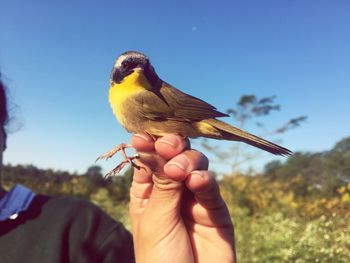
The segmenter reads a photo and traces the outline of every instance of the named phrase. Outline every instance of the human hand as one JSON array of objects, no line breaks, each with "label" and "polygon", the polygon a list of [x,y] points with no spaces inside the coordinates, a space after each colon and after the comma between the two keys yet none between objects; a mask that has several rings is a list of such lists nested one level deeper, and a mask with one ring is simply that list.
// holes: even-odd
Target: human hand
[{"label": "human hand", "polygon": [[234,234],[233,227],[227,207],[220,194],[218,186],[212,173],[208,171],[208,160],[202,153],[190,149],[189,142],[176,135],[167,135],[155,141],[149,135],[137,134],[132,137],[132,144],[139,153],[141,162],[137,163],[143,168],[135,170],[130,193],[130,213],[132,222],[136,262],[235,262]]}]

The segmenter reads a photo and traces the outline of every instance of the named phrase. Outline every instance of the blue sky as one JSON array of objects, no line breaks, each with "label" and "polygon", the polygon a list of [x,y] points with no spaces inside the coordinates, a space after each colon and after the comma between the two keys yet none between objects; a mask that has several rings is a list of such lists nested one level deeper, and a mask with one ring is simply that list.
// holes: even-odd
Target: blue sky
[{"label": "blue sky", "polygon": [[[299,0],[293,1],[89,1],[32,1],[2,0],[0,6],[0,68],[8,86],[11,100],[15,105],[12,127],[21,126],[19,130],[10,135],[4,163],[34,164],[39,167],[82,172],[94,163],[95,158],[118,143],[128,141],[129,136],[116,121],[107,102],[109,75],[116,56],[127,50],[137,50],[148,54],[160,77],[186,92],[206,100],[223,111],[230,107],[244,94],[255,94],[259,96],[276,95],[283,109],[265,119],[268,125],[274,127],[293,117],[306,114],[310,118],[301,128],[293,130],[283,136],[283,145],[295,151],[320,151],[330,149],[336,141],[350,135],[350,124],[348,115],[350,111],[350,1]],[[111,168],[117,161],[100,164],[106,169]],[[257,132],[254,127],[250,127],[250,132]],[[229,142],[221,145],[233,145]]]}]

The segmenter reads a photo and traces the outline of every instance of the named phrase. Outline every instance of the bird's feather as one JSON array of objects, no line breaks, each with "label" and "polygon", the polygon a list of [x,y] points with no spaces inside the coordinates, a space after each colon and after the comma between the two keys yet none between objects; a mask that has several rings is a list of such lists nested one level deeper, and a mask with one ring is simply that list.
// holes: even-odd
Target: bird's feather
[{"label": "bird's feather", "polygon": [[147,91],[139,93],[135,98],[138,102],[142,104],[142,113],[144,117],[153,120],[164,120],[191,121],[198,121],[210,118],[223,117],[228,115],[219,111],[213,106],[200,99],[182,92],[179,90],[164,82],[159,91],[151,92]]}]

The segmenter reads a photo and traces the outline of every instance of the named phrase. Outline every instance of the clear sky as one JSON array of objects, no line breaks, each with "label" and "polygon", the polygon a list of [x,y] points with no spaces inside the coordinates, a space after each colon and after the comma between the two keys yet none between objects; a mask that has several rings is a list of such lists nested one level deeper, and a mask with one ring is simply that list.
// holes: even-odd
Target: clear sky
[{"label": "clear sky", "polygon": [[[161,77],[182,90],[209,102],[222,111],[231,107],[242,94],[255,94],[259,96],[277,95],[277,100],[282,106],[282,110],[265,120],[272,127],[298,115],[309,115],[309,120],[300,128],[283,135],[283,145],[295,151],[320,151],[330,149],[336,142],[350,134],[350,1],[297,0],[253,1],[77,1],[36,1],[0,0],[0,68],[7,84],[12,102],[16,104],[12,127],[21,126],[19,130],[10,134],[7,150],[4,157],[5,163],[33,164],[39,167],[84,172],[97,156],[121,142],[127,142],[130,135],[126,133],[114,118],[107,101],[109,75],[116,56],[127,50],[137,50],[147,54]],[[107,170],[116,163],[110,160],[107,164],[99,163]]]}]

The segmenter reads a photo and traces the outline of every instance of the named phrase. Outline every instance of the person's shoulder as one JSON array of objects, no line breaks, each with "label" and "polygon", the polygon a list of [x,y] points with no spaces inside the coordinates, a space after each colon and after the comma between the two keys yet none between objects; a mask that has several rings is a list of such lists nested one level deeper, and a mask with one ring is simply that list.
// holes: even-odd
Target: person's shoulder
[{"label": "person's shoulder", "polygon": [[43,206],[47,209],[52,209],[56,210],[56,209],[62,213],[62,212],[75,213],[80,212],[78,213],[87,212],[89,213],[94,212],[102,212],[102,210],[94,204],[88,200],[86,199],[70,196],[49,196],[39,195],[38,198],[42,198],[47,199],[47,200]]},{"label": "person's shoulder", "polygon": [[[23,216],[24,220],[28,220],[27,228],[28,227],[39,236],[44,236],[45,240],[56,240],[67,245],[74,262],[108,262],[117,261],[118,258],[126,258],[128,263],[133,261],[133,244],[131,234],[125,229],[123,225],[109,216],[100,208],[88,200],[76,197],[64,196],[56,197],[41,195],[37,195],[34,199],[29,210]],[[76,260],[80,258],[83,260]]]},{"label": "person's shoulder", "polygon": [[92,236],[98,234],[97,239],[106,238],[111,233],[117,234],[120,237],[124,236],[129,239],[130,234],[121,223],[111,217],[100,208],[88,200],[80,198],[67,196],[53,197],[38,195],[37,200],[43,199],[42,200],[40,220],[44,221],[48,224],[55,225],[56,228],[65,229],[69,229],[70,232],[79,233],[86,232],[85,236]]},{"label": "person's shoulder", "polygon": [[55,197],[38,195],[38,199],[46,200],[43,202],[42,209],[43,214],[49,217],[53,217],[57,221],[58,219],[65,220],[73,220],[92,221],[97,220],[102,221],[109,224],[116,224],[117,222],[104,212],[97,206],[90,201],[86,199],[76,197],[68,196],[59,196]]}]

